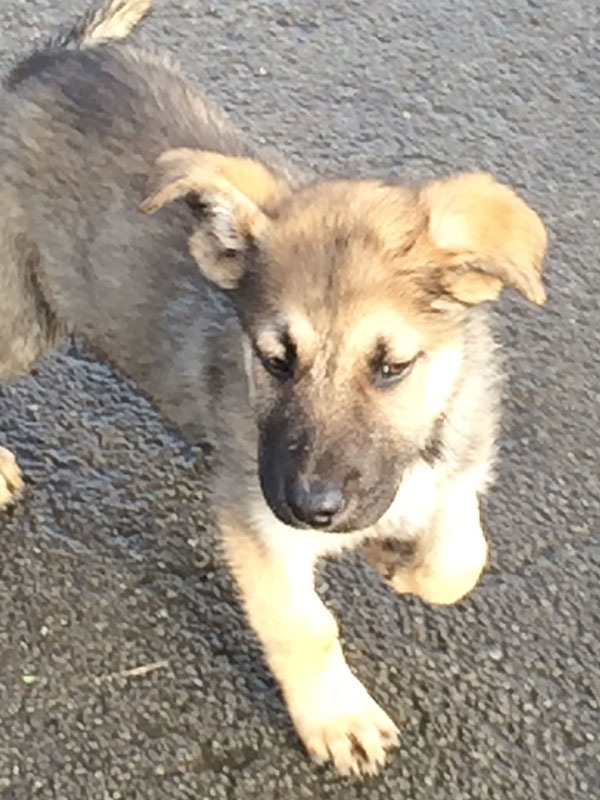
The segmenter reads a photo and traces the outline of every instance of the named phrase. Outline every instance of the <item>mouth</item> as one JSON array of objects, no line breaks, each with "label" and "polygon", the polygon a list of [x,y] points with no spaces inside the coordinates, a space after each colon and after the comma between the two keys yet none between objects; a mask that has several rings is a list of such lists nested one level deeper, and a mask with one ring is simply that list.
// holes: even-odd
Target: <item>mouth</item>
[{"label": "mouth", "polygon": [[272,502],[263,489],[263,496],[269,508],[276,517],[287,526],[297,530],[316,531],[334,536],[360,532],[376,524],[384,515],[391,504],[391,500],[380,511],[380,507],[368,509],[368,513],[356,503],[350,502],[343,515],[327,523],[319,524],[309,523],[297,517],[285,502]]},{"label": "mouth", "polygon": [[350,533],[357,531],[355,527],[347,524],[342,521],[318,525],[313,523],[309,524],[297,518],[291,512],[282,514],[277,512],[271,505],[271,509],[280,520],[289,526],[299,530],[311,530],[334,535]]}]

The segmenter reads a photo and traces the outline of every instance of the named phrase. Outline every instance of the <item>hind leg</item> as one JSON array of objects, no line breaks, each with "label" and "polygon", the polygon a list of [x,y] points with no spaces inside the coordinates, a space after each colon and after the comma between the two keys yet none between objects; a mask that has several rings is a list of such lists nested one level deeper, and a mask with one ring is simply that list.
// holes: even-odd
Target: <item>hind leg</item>
[{"label": "hind leg", "polygon": [[[53,314],[44,296],[40,282],[40,256],[38,248],[25,233],[24,216],[8,190],[4,189],[0,194],[0,379],[11,377],[30,370],[34,365],[56,342],[59,337],[59,329]],[[20,471],[14,455],[8,450],[0,445],[0,508],[18,496],[23,484]]]},{"label": "hind leg", "polygon": [[0,446],[0,508],[4,507],[12,501],[18,498],[22,490],[23,482],[20,469],[12,452]]}]

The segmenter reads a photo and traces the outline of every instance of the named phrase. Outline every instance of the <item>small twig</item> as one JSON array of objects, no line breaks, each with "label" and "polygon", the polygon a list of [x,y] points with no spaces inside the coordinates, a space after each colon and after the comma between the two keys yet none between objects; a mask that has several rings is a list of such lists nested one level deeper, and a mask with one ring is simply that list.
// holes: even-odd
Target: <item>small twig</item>
[{"label": "small twig", "polygon": [[159,669],[166,668],[170,665],[167,660],[163,660],[120,671],[118,675],[122,677],[141,677],[146,675],[149,673]]}]

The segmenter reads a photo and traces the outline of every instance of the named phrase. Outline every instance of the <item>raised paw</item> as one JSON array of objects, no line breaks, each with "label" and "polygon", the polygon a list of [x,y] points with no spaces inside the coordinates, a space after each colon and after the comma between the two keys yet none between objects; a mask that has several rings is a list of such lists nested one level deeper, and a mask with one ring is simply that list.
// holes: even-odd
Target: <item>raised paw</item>
[{"label": "raised paw", "polygon": [[463,536],[441,536],[434,545],[420,552],[415,544],[389,539],[375,540],[367,544],[365,551],[367,559],[379,572],[391,587],[399,594],[414,594],[426,602],[436,605],[447,605],[456,603],[466,596],[476,586],[487,563],[488,547],[480,527],[474,528],[471,532],[466,528]]},{"label": "raised paw", "polygon": [[416,542],[412,540],[403,540],[391,538],[377,538],[366,543],[364,550],[367,560],[381,575],[387,581],[393,585],[394,578],[399,573],[410,568],[414,564],[416,553]]},{"label": "raised paw", "polygon": [[310,755],[320,762],[331,760],[340,774],[375,774],[385,761],[388,748],[398,745],[398,731],[394,723],[370,696],[361,683],[352,674],[340,654],[340,658],[297,694],[289,707],[296,727]]},{"label": "raised paw", "polygon": [[0,446],[0,508],[8,504],[19,496],[23,487],[23,482],[20,469],[12,452]]}]

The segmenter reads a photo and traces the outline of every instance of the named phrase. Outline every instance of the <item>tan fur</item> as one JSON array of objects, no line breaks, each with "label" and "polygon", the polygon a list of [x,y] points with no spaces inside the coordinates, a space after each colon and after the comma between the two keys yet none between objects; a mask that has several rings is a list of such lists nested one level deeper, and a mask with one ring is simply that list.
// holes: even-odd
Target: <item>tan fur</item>
[{"label": "tan fur", "polygon": [[277,179],[263,164],[248,158],[227,157],[219,153],[181,148],[166,152],[158,158],[150,187],[150,193],[139,208],[143,213],[153,213],[164,205],[180,197],[193,193],[210,202],[215,223],[213,229],[217,242],[197,231],[189,238],[190,250],[208,278],[223,288],[234,288],[241,276],[240,264],[230,257],[231,252],[238,249],[246,236],[259,236],[268,223],[264,211],[289,193],[288,184],[282,179]]},{"label": "tan fur", "polygon": [[[220,193],[220,200],[230,204],[241,228],[246,229],[256,226],[257,232],[268,233],[271,246],[286,280],[294,280],[284,267],[288,263],[292,269],[295,261],[286,250],[294,242],[319,241],[324,218],[332,217],[332,208],[337,210],[336,225],[343,231],[353,231],[351,245],[355,253],[347,269],[348,293],[351,302],[352,278],[355,273],[363,290],[365,260],[375,251],[379,260],[391,268],[397,265],[397,283],[418,303],[424,299],[415,293],[414,272],[434,263],[440,269],[441,285],[463,303],[475,304],[496,298],[503,284],[513,286],[531,301],[539,304],[545,302],[545,291],[541,279],[541,266],[547,243],[545,229],[538,216],[510,189],[485,174],[467,173],[425,185],[418,194],[403,187],[389,186],[373,181],[333,181],[313,185],[293,195],[287,182],[277,178],[262,164],[255,161],[184,149],[164,154],[158,161],[154,180],[160,185],[142,205],[142,210],[152,211],[181,194],[194,192],[201,196],[213,198]],[[278,218],[269,225],[262,216],[250,214],[250,208],[259,207],[272,214],[279,207]]]},{"label": "tan fur", "polygon": [[237,213],[245,214],[248,208],[257,207],[267,210],[289,194],[289,185],[282,179],[278,179],[262,163],[249,158],[226,156],[220,153],[208,151],[200,151],[188,148],[178,148],[163,153],[157,160],[152,180],[154,186],[140,208],[144,213],[152,213],[165,204],[182,195],[190,193],[215,195],[222,194],[224,200],[235,203]]},{"label": "tan fur", "polygon": [[476,269],[462,274],[451,274],[444,277],[443,283],[453,296],[460,301],[468,305],[476,305],[483,302],[496,299],[499,295],[503,287],[502,280],[494,275],[490,275],[480,270]]},{"label": "tan fur", "polygon": [[[428,525],[411,552],[409,558],[404,558],[394,549],[394,540],[374,539],[366,549],[367,558],[385,577],[398,593],[411,593],[432,604],[453,604],[460,600],[474,588],[487,564],[488,556],[488,545],[481,527],[477,494],[466,480],[450,483],[437,499]],[[416,502],[424,500],[423,496],[413,498]]]},{"label": "tan fur", "polygon": [[79,44],[85,46],[92,46],[114,40],[126,38],[148,12],[153,0],[106,0],[99,8],[94,10],[86,20],[83,35]]},{"label": "tan fur", "polygon": [[[443,253],[449,274],[446,280],[450,289],[455,281],[457,290],[464,295],[458,298],[467,302],[472,289],[465,287],[460,269],[487,272],[505,284],[513,286],[532,302],[542,304],[547,297],[541,279],[541,267],[547,244],[546,232],[538,216],[511,189],[498,183],[487,174],[463,174],[441,181],[434,181],[422,190],[421,196],[429,215],[429,233],[435,246]],[[496,297],[499,289],[498,281],[489,282],[487,292],[480,273],[478,279],[480,291],[475,293],[475,302]]]},{"label": "tan fur", "polygon": [[19,497],[23,487],[23,482],[20,470],[13,453],[4,447],[0,447],[0,508],[6,505]]},{"label": "tan fur", "polygon": [[240,590],[249,621],[263,645],[267,661],[282,689],[292,720],[309,753],[318,760],[332,758],[341,774],[374,773],[384,763],[386,749],[397,744],[397,728],[350,671],[342,654],[337,623],[315,593],[313,575],[314,554],[302,544],[273,547],[257,538],[245,524],[228,514],[222,514],[219,521],[229,563]]},{"label": "tan fur", "polygon": [[372,297],[366,297],[364,304],[357,302],[355,306],[346,310],[344,322],[345,334],[344,338],[349,352],[356,358],[364,356],[365,348],[365,343],[374,341],[384,334],[392,346],[392,359],[399,362],[411,360],[424,346],[424,333],[414,325],[409,324],[403,314],[399,312],[394,303],[389,303],[374,304]]}]

